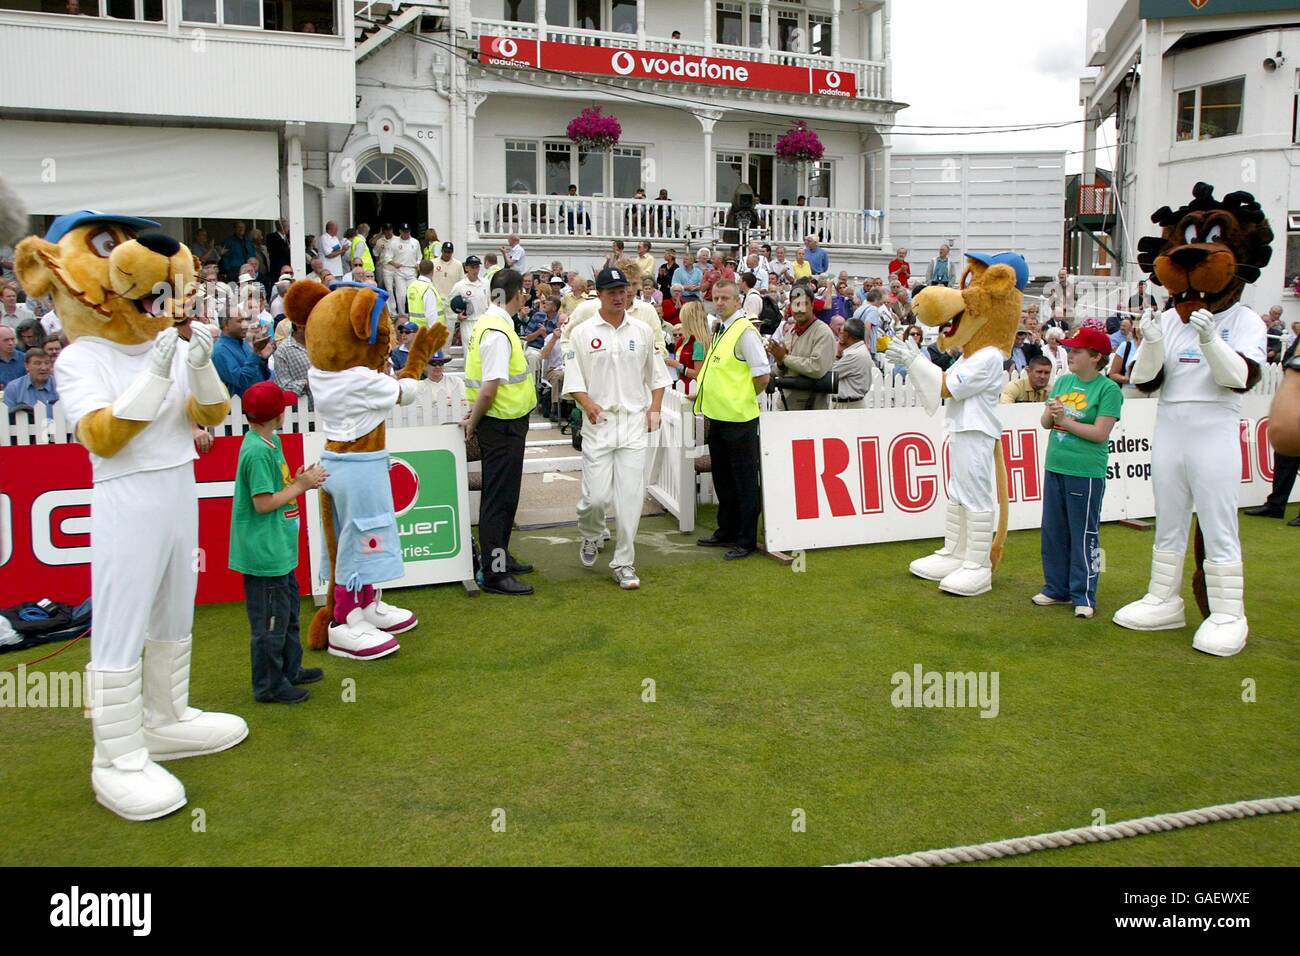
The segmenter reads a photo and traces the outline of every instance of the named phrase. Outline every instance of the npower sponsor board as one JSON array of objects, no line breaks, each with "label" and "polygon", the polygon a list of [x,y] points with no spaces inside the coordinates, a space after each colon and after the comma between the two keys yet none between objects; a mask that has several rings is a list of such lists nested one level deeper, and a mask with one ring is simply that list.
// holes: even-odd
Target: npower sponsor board
[{"label": "npower sponsor board", "polygon": [[[919,408],[763,413],[760,424],[765,543],[768,549],[786,551],[939,537],[943,535],[950,466],[942,411],[932,417]],[[1157,401],[1126,397],[1122,418],[1113,430],[1102,521],[1153,517],[1155,509],[1151,470]],[[1044,462],[1051,433],[1039,426],[1042,404],[998,406],[1003,429],[1002,448],[1008,471],[1009,527],[1013,530],[1041,527]],[[1246,395],[1241,416],[1239,506],[1259,505],[1272,489],[1273,454],[1267,440],[1269,396]],[[1300,500],[1300,486],[1291,499]]]},{"label": "npower sponsor board", "polygon": [[[45,597],[75,605],[90,595],[92,471],[86,448],[74,443],[6,447],[0,450],[0,607]],[[243,576],[228,569],[232,500],[241,436],[216,438],[211,449],[194,462],[199,508],[199,550],[192,561],[198,577],[196,604],[242,601],[244,597]],[[303,436],[286,433],[280,435],[286,461],[293,474],[303,462]],[[301,594],[308,594],[307,543],[306,527],[300,525],[298,580]],[[166,502],[159,502],[159,521],[167,521]]]},{"label": "npower sponsor board", "polygon": [[[458,424],[388,429],[387,444],[391,459],[389,473],[405,573],[401,580],[383,584],[390,588],[473,580],[473,574],[467,466],[463,433]],[[320,579],[322,536],[318,491],[308,493],[307,512],[310,544],[312,594],[322,602],[328,582]],[[322,433],[304,435],[304,453],[308,461],[318,461],[326,443]]]},{"label": "npower sponsor board", "polygon": [[487,35],[480,37],[479,58],[481,63],[497,67],[537,69],[643,79],[676,81],[836,97],[857,97],[856,76],[851,72],[669,52],[605,47]]}]

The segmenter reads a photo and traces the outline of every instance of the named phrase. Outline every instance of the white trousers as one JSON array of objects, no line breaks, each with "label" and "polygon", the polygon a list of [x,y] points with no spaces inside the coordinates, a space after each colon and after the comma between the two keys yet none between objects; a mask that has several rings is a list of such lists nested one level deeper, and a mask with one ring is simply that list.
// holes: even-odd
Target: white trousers
[{"label": "white trousers", "polygon": [[[415,278],[414,270],[404,268],[389,270],[396,273],[393,280],[395,288],[393,294],[396,300],[396,311],[403,316],[407,315],[407,291],[409,285]],[[389,280],[386,272],[385,283]],[[390,304],[390,314],[394,311]]]},{"label": "white trousers", "polygon": [[616,522],[616,546],[610,564],[611,568],[633,566],[635,558],[634,544],[645,496],[645,463],[647,444],[644,413],[606,411],[602,422],[594,424],[584,419],[581,435],[583,463],[581,497],[577,510],[579,532],[584,539],[597,540],[605,528],[606,511],[611,502]]},{"label": "white trousers", "polygon": [[390,317],[406,312],[405,288],[404,287],[400,298],[397,297],[396,288],[397,277],[396,272],[396,267],[390,266],[384,268],[382,275],[379,279],[382,286],[389,294],[389,309]]},{"label": "white trousers", "polygon": [[991,512],[997,510],[996,499],[996,481],[993,456],[996,440],[979,431],[962,431],[951,434],[949,447],[950,465],[950,498],[971,512]]},{"label": "white trousers", "polygon": [[1156,514],[1155,550],[1183,554],[1187,548],[1190,515],[1195,510],[1205,541],[1206,561],[1216,563],[1235,563],[1241,560],[1237,513],[1241,463],[1238,411],[1212,402],[1160,403],[1157,410],[1152,459],[1152,475]]},{"label": "white trousers", "polygon": [[174,468],[131,474],[94,484],[91,507],[92,625],[91,662],[94,667],[111,670],[128,670],[141,659],[146,638],[157,641],[179,641],[191,635],[200,556],[198,545],[198,502],[192,462]]}]

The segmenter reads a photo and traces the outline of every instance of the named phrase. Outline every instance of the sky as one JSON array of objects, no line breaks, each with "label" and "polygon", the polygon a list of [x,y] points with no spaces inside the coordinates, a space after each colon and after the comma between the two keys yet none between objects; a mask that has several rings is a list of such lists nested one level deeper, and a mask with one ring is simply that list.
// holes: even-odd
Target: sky
[{"label": "sky", "polygon": [[[1057,122],[1082,119],[1077,88],[1080,76],[1086,74],[1084,63],[1087,0],[894,0],[891,7],[891,46],[893,70],[893,99],[911,104],[896,115],[898,124],[975,126]],[[1067,150],[1066,168],[1071,174],[1082,169],[1083,125],[1078,123],[1060,128],[1011,133],[954,136],[893,134],[893,149],[898,152]],[[1112,131],[1099,133],[1099,144],[1111,141]],[[1099,157],[1099,165],[1109,167],[1104,155]],[[853,0],[844,0],[846,9],[852,9]]]}]

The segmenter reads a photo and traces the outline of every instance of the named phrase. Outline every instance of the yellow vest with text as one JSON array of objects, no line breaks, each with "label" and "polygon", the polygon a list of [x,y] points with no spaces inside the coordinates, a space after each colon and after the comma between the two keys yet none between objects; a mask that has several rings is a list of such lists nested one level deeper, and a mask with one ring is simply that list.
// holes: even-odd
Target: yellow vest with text
[{"label": "yellow vest with text", "polygon": [[368,245],[365,239],[360,236],[356,236],[352,241],[351,257],[353,265],[356,265],[359,261],[365,269],[374,271],[374,262]]},{"label": "yellow vest with text", "polygon": [[[416,278],[409,283],[407,289],[407,312],[410,320],[419,326],[424,327],[428,325],[430,320],[442,321],[443,301],[431,282],[423,278]],[[438,314],[431,317],[424,314],[425,305],[424,301],[425,293],[433,289],[437,304]]]},{"label": "yellow vest with text", "polygon": [[759,414],[757,397],[754,391],[752,371],[745,360],[736,358],[735,352],[741,338],[752,326],[747,317],[741,313],[712,343],[697,381],[697,393],[694,410],[715,421],[744,422],[756,419]]},{"label": "yellow vest with text", "polygon": [[475,322],[466,354],[465,374],[466,396],[471,403],[475,402],[482,383],[482,367],[481,340],[488,331],[495,330],[505,334],[510,342],[511,351],[508,368],[509,378],[499,384],[495,398],[485,415],[499,419],[516,419],[528,415],[538,402],[532,374],[529,370],[523,346],[510,320],[493,311],[488,311]]}]

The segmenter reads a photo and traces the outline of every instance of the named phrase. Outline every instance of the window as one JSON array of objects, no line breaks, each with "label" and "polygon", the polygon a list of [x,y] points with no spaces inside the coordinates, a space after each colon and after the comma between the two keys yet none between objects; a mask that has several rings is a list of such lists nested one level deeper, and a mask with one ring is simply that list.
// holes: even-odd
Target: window
[{"label": "window", "polygon": [[831,205],[832,191],[832,178],[833,162],[824,160],[809,166],[807,195],[810,205]]},{"label": "window", "polygon": [[356,184],[366,186],[418,186],[418,179],[410,168],[398,158],[380,155],[373,158],[364,163],[357,172]]},{"label": "window", "polygon": [[795,205],[800,195],[807,195],[810,200],[823,199],[818,205],[829,205],[832,195],[832,161],[825,161],[807,167],[776,161],[772,145],[774,134],[750,132],[750,151],[742,153],[721,152],[715,153],[715,202],[731,202],[738,184],[743,180],[753,189],[761,205]]},{"label": "window", "polygon": [[632,197],[635,191],[643,186],[642,175],[644,160],[644,151],[639,147],[628,147],[618,146],[613,149],[611,158],[612,170],[612,195],[616,197]]},{"label": "window", "polygon": [[1300,212],[1291,212],[1288,216],[1288,227],[1286,249],[1285,269],[1283,277],[1284,287],[1293,287],[1300,278]]},{"label": "window", "polygon": [[737,46],[742,45],[742,22],[743,6],[739,4],[719,2],[715,7],[715,40],[718,44]]},{"label": "window", "polygon": [[1300,70],[1297,70],[1296,77],[1296,90],[1294,96],[1293,119],[1293,143],[1300,144]]},{"label": "window", "polygon": [[800,29],[800,19],[798,13],[788,12],[778,12],[776,18],[776,48],[783,51],[794,52],[800,52],[802,48],[802,33]]},{"label": "window", "polygon": [[598,31],[603,29],[601,16],[603,0],[574,0],[575,16],[574,26],[578,28]]},{"label": "window", "polygon": [[635,35],[637,31],[637,0],[610,0],[611,20],[611,31]]},{"label": "window", "polygon": [[[504,0],[504,19],[511,22],[535,23],[537,18],[537,0]],[[548,26],[568,26],[570,22],[570,0],[545,0],[545,13]]]},{"label": "window", "polygon": [[832,56],[832,18],[828,16],[809,14],[808,18],[810,41],[810,52],[827,57]]},{"label": "window", "polygon": [[1175,137],[1177,142],[1210,139],[1239,134],[1241,130],[1245,78],[1237,78],[1178,92]]},{"label": "window", "polygon": [[568,185],[578,183],[572,167],[573,145],[567,142],[560,143],[548,142],[545,146],[545,190],[547,194],[567,194]]},{"label": "window", "polygon": [[[507,140],[506,145],[506,180],[507,190],[512,193],[537,194],[537,144],[533,142]],[[560,192],[567,192],[567,182],[566,188]]]},{"label": "window", "polygon": [[715,158],[715,178],[716,184],[715,201],[730,203],[734,196],[736,190],[742,180],[742,171],[745,167],[746,163],[744,154],[718,153]]},{"label": "window", "polygon": [[749,149],[765,149],[769,150],[774,149],[776,134],[771,132],[766,132],[750,131],[748,137]]},{"label": "window", "polygon": [[262,3],[258,0],[182,0],[182,20],[201,23],[212,23],[230,26],[243,26],[262,27]]}]

